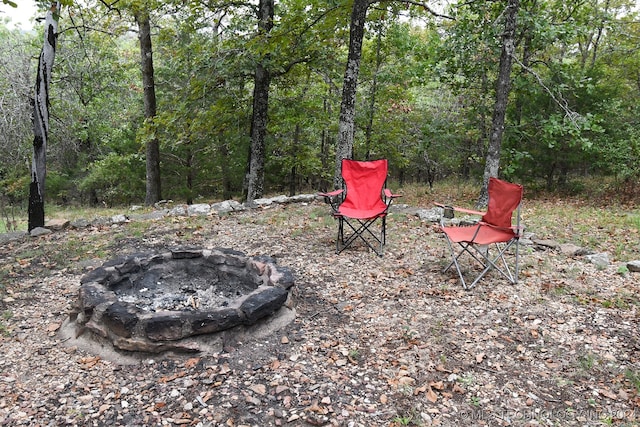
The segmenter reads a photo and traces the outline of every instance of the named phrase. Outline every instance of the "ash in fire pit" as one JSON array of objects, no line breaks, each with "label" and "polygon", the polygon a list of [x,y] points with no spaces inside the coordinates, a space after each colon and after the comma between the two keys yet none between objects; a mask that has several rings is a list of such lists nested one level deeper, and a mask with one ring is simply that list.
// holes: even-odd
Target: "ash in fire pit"
[{"label": "ash in fire pit", "polygon": [[112,343],[116,349],[129,351],[162,352],[167,350],[197,352],[203,350],[203,339],[196,339],[236,328],[249,327],[288,306],[289,292],[294,283],[292,274],[288,269],[277,266],[272,258],[264,257],[248,257],[243,253],[227,249],[208,250],[181,250],[155,254],[138,254],[107,262],[82,278],[77,307],[70,315],[70,321],[75,323],[77,336],[89,331]]}]

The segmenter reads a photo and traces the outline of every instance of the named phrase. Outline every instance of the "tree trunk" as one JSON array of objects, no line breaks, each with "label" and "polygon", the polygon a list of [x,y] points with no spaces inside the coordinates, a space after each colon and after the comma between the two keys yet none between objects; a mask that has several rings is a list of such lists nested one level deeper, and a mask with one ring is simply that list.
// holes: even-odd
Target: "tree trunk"
[{"label": "tree trunk", "polygon": [[[335,146],[335,136],[327,127],[322,129],[321,136],[321,147],[320,154],[321,158],[322,170],[329,171],[331,161],[329,152],[331,147]],[[328,90],[323,102],[323,112],[326,117],[331,117],[333,113],[330,100],[334,94],[333,87],[329,78],[325,76],[325,81],[327,84]],[[320,177],[319,189],[324,192],[328,191],[330,186],[332,185],[333,178],[327,179]]]},{"label": "tree trunk", "polygon": [[485,165],[482,190],[477,204],[480,208],[488,205],[488,182],[490,177],[497,177],[499,170],[501,145],[504,131],[506,111],[511,82],[511,78],[512,56],[515,50],[515,39],[518,9],[519,9],[519,0],[509,0],[505,16],[505,30],[503,34],[503,41],[499,67],[499,73],[496,85],[496,100],[494,106],[492,125]]},{"label": "tree trunk", "polygon": [[[265,143],[268,115],[268,104],[271,76],[270,72],[263,63],[257,63],[254,78],[253,107],[251,127],[251,143],[249,169],[247,179],[246,200],[250,205],[254,199],[262,197],[264,189]],[[274,7],[274,0],[260,0],[258,12],[258,25],[260,32],[264,35],[268,34],[273,27]]]},{"label": "tree trunk", "polygon": [[342,188],[342,178],[341,169],[342,159],[349,159],[353,157],[354,138],[355,126],[355,106],[358,74],[359,74],[362,44],[364,36],[366,16],[369,4],[369,0],[355,0],[353,6],[351,17],[349,49],[347,63],[343,81],[343,86],[339,124],[339,130],[338,141],[336,149],[336,158],[334,178],[334,188]]},{"label": "tree trunk", "polygon": [[[222,143],[219,148],[220,156],[220,161],[222,178],[222,182],[223,196],[224,200],[228,200],[232,198],[233,194],[233,185],[231,177],[231,168],[229,167],[231,160],[229,153],[229,147],[227,143]],[[224,139],[224,132],[220,131],[219,134],[219,138],[222,142]]]},{"label": "tree trunk", "polygon": [[34,131],[33,152],[28,212],[28,230],[44,226],[45,215],[44,208],[46,169],[46,153],[49,130],[49,89],[53,64],[55,59],[58,17],[60,10],[60,2],[56,2],[46,15],[43,47],[40,54],[35,89],[35,97],[33,101],[33,127]]},{"label": "tree trunk", "polygon": [[377,91],[377,84],[382,62],[382,56],[381,52],[383,27],[382,18],[381,18],[377,25],[376,56],[375,67],[371,86],[369,102],[369,116],[365,131],[365,159],[370,160],[372,144],[373,125],[375,114],[375,106]]},{"label": "tree trunk", "polygon": [[[294,196],[297,192],[297,169],[296,165],[297,161],[294,161],[294,163],[290,170],[289,195],[290,197]],[[295,127],[292,148],[290,155],[293,159],[297,159],[297,152],[298,148],[301,144],[300,138],[301,132],[301,127],[298,122]]]},{"label": "tree trunk", "polygon": [[151,135],[147,137],[145,150],[146,152],[146,190],[145,205],[151,205],[161,200],[160,159],[159,141],[154,130],[154,121],[156,114],[156,97],[155,90],[152,43],[151,39],[150,18],[147,10],[143,10],[135,14],[135,19],[139,29],[139,38],[141,57],[141,67],[143,86],[144,108],[144,112],[147,128],[151,129]]}]

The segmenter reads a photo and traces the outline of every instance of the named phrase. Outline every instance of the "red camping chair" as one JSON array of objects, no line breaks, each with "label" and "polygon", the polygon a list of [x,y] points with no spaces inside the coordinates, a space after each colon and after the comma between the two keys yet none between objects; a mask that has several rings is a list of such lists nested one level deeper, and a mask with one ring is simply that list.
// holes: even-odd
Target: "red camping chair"
[{"label": "red camping chair", "polygon": [[[394,198],[399,197],[385,187],[388,168],[388,163],[386,159],[371,161],[359,161],[342,159],[342,176],[345,188],[326,193],[319,193],[332,207],[332,214],[338,221],[338,233],[336,245],[336,254],[340,253],[358,239],[362,241],[378,255],[382,257],[386,238],[386,216]],[[379,235],[371,228],[378,219],[381,223]]]},{"label": "red camping chair", "polygon": [[[473,288],[490,270],[495,269],[508,279],[513,284],[517,283],[519,254],[519,239],[523,231],[520,225],[520,207],[523,195],[523,187],[518,184],[514,184],[491,177],[488,186],[489,199],[487,212],[482,212],[436,204],[444,209],[441,221],[441,229],[444,233],[452,255],[452,260],[443,272],[447,271],[454,265],[465,289]],[[481,264],[483,269],[468,287],[463,276],[459,260],[465,252]],[[445,218],[453,218],[455,211],[482,217],[474,226],[445,226]],[[506,251],[515,245],[515,260],[511,269],[507,260]],[[512,226],[512,217],[516,210],[516,225]],[[454,243],[460,245],[460,251],[456,252]],[[489,254],[492,249],[495,253]]]}]

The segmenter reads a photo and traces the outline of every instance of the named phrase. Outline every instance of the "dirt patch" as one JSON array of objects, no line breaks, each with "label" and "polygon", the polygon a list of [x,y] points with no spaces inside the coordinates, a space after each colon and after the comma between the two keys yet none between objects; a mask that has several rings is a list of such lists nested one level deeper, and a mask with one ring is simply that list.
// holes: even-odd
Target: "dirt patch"
[{"label": "dirt patch", "polygon": [[[169,220],[150,222],[133,238],[128,230],[131,224],[56,233],[2,247],[2,256],[14,283],[3,293],[4,331],[0,345],[0,421],[13,425],[55,424],[110,425],[320,426],[483,425],[497,426],[560,425],[566,426],[637,425],[640,399],[640,342],[638,338],[638,276],[620,273],[616,264],[603,268],[553,250],[524,249],[520,282],[514,286],[492,274],[471,291],[464,291],[453,274],[441,274],[447,247],[435,227],[410,213],[393,213],[388,220],[387,245],[383,259],[359,246],[335,256],[335,225],[322,203],[305,205],[289,205],[181,222]],[[172,248],[178,244],[202,247],[232,247],[251,256],[267,255],[297,273],[295,294],[297,313],[295,320],[248,341],[242,336],[223,336],[218,351],[206,356],[150,358],[125,366],[77,346],[62,345],[65,338],[58,333],[78,292],[81,267],[97,253],[100,259],[147,249]],[[85,255],[56,271],[57,258],[36,250],[57,247],[72,240],[85,242]],[[33,257],[16,259],[14,254],[31,250]]]}]

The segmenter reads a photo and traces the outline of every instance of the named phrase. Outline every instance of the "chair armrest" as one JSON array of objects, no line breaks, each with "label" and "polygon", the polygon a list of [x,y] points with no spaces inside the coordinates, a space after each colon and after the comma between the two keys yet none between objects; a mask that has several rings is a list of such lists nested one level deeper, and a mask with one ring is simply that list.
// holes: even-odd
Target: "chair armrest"
[{"label": "chair armrest", "polygon": [[387,207],[387,211],[389,209],[394,199],[398,198],[403,196],[399,194],[393,194],[390,189],[385,188],[383,189],[384,201]]},{"label": "chair armrest", "polygon": [[342,201],[341,195],[344,193],[344,189],[338,189],[333,191],[324,193],[324,192],[318,193],[318,196],[323,197],[325,203],[330,205],[331,209],[334,214],[338,211],[338,208]]},{"label": "chair armrest", "polygon": [[343,193],[345,191],[342,189],[338,189],[330,192],[325,193],[321,193],[323,192],[318,193],[318,196],[325,197],[334,197],[339,195]]},{"label": "chair armrest", "polygon": [[402,195],[398,194],[393,194],[390,189],[385,188],[383,191],[384,191],[384,196],[387,198],[393,199],[394,198],[402,197]]},{"label": "chair armrest", "polygon": [[468,214],[481,216],[485,215],[486,212],[485,212],[474,210],[458,207],[450,206],[439,203],[436,202],[435,205],[444,209],[447,208],[453,209],[454,211]]},{"label": "chair armrest", "polygon": [[507,227],[503,227],[484,222],[485,221],[479,221],[478,224],[480,224],[484,226],[490,227],[493,229],[505,231],[513,231],[516,236],[521,237],[524,232],[525,228],[523,225],[514,225]]}]

